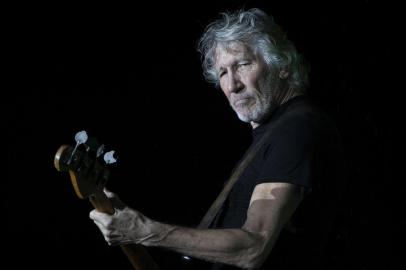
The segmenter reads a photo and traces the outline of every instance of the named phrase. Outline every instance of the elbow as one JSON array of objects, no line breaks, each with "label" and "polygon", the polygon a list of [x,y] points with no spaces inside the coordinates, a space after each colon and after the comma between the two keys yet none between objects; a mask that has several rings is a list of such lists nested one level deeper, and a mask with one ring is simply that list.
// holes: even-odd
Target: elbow
[{"label": "elbow", "polygon": [[241,259],[239,264],[238,267],[249,270],[253,269],[257,269],[261,267],[270,253],[269,245],[267,245],[267,242],[264,236],[257,236],[257,240],[253,246],[247,250],[246,251],[244,255]]},{"label": "elbow", "polygon": [[238,266],[241,267],[243,269],[251,270],[258,269],[261,267],[265,260],[261,254],[256,255],[252,256],[253,257],[248,259],[250,260],[245,261],[240,265]]}]

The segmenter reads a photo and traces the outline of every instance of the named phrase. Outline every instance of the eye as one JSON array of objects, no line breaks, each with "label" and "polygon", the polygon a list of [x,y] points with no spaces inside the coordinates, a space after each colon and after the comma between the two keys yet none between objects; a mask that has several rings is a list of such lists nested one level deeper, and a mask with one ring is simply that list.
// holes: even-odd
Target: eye
[{"label": "eye", "polygon": [[237,65],[239,66],[246,66],[250,65],[250,62],[242,62]]},{"label": "eye", "polygon": [[237,64],[237,69],[244,69],[250,66],[251,63],[249,62],[241,62]]},{"label": "eye", "polygon": [[220,78],[227,73],[224,69],[223,71],[220,71],[219,76],[218,74],[219,78]]}]

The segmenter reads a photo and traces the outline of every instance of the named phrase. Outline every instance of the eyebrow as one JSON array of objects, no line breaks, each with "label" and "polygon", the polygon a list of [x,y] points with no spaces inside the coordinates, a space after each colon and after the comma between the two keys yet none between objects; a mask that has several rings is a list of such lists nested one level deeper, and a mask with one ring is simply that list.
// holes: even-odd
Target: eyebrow
[{"label": "eyebrow", "polygon": [[[247,61],[251,61],[256,60],[251,57],[250,57],[245,56],[240,59],[236,59],[231,62],[229,66],[235,66],[235,65],[240,63],[243,62]],[[224,67],[222,66],[221,65],[218,71],[218,73],[219,73],[227,68]]]}]

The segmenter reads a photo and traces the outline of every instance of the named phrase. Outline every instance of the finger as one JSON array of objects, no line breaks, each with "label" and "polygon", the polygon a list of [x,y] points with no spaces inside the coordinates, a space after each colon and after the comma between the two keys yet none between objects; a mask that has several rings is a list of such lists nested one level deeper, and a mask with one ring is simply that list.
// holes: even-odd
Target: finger
[{"label": "finger", "polygon": [[135,243],[131,240],[110,240],[112,241],[107,241],[110,246],[115,246],[122,245],[131,244]]},{"label": "finger", "polygon": [[104,187],[103,191],[110,200],[115,208],[118,209],[122,209],[126,206],[121,200],[117,194],[110,191],[106,188]]},{"label": "finger", "polygon": [[112,216],[109,215],[98,211],[96,210],[92,210],[89,214],[90,219],[91,219],[96,222],[96,221],[101,224],[101,225],[105,227],[109,227],[109,226],[112,222]]},{"label": "finger", "polygon": [[108,244],[110,245],[114,243],[120,243],[122,242],[124,238],[122,234],[120,233],[114,233],[113,231],[106,228],[101,224],[96,221],[94,222],[101,232],[106,242],[110,243]]},{"label": "finger", "polygon": [[111,202],[112,200],[113,205],[118,206],[119,206],[120,209],[122,204],[123,206],[123,204],[117,194],[110,191],[106,188],[104,187],[103,191],[110,200]]},{"label": "finger", "polygon": [[109,244],[107,245],[113,246],[117,246],[121,244],[120,241],[116,240],[107,240],[105,241]]},{"label": "finger", "polygon": [[109,245],[117,245],[121,244],[125,242],[129,242],[129,240],[124,238],[123,234],[116,232],[115,233],[111,231],[107,231],[105,235],[104,233],[104,237],[106,241]]},{"label": "finger", "polygon": [[93,220],[97,219],[97,214],[95,209],[91,211],[90,210],[89,217],[89,218]]},{"label": "finger", "polygon": [[133,240],[130,239],[126,237],[121,233],[119,233],[115,232],[117,233],[112,233],[105,236],[105,240],[110,244],[108,245],[120,245],[133,243]]},{"label": "finger", "polygon": [[99,229],[103,235],[104,237],[108,236],[109,232],[105,226],[102,226],[104,225],[99,222],[95,221],[94,222]]},{"label": "finger", "polygon": [[130,244],[134,244],[134,241],[130,240],[123,240],[122,242],[121,240],[119,244],[122,245]]},{"label": "finger", "polygon": [[104,220],[109,220],[111,219],[111,215],[101,212],[95,209],[94,209],[90,211],[89,216],[91,219]]},{"label": "finger", "polygon": [[110,191],[109,191],[105,186],[103,190],[107,197],[111,199],[112,198],[118,198],[116,194]]}]

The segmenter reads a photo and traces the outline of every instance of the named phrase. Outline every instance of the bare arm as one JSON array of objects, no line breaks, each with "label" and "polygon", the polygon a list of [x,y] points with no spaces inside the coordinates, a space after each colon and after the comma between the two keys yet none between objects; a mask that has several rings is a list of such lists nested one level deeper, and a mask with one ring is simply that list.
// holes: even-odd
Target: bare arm
[{"label": "bare arm", "polygon": [[91,216],[104,234],[107,241],[111,244],[120,244],[128,242],[140,243],[146,246],[157,246],[167,248],[181,253],[208,261],[228,264],[247,269],[253,269],[259,267],[267,257],[284,225],[289,219],[300,202],[302,197],[300,189],[292,184],[284,183],[265,183],[255,187],[247,214],[247,220],[241,229],[215,229],[201,230],[187,228],[160,223],[147,218],[141,214],[127,207],[121,213],[122,218],[106,220],[104,216],[92,211]]}]

